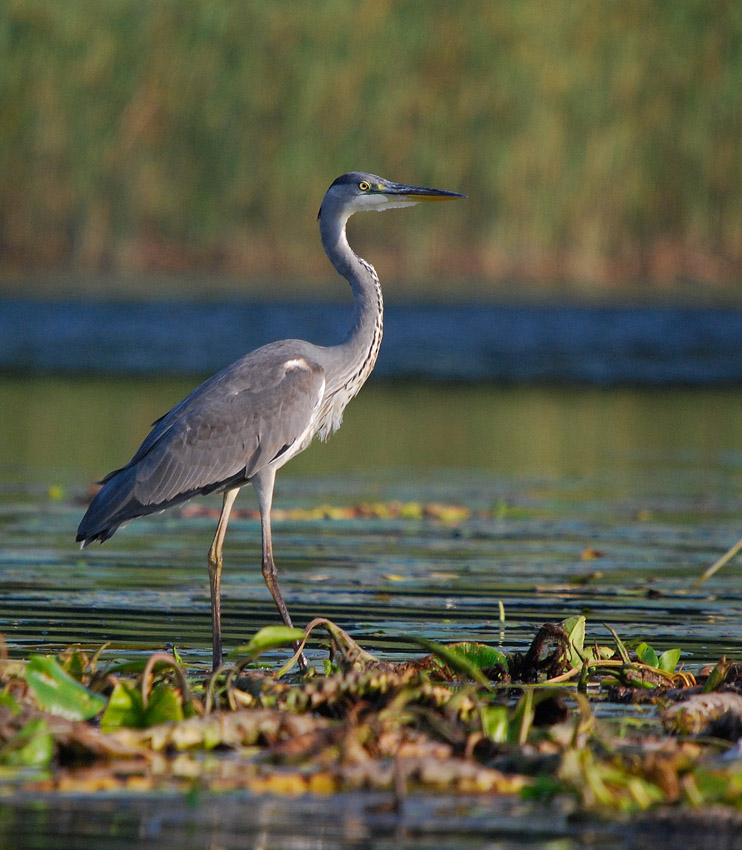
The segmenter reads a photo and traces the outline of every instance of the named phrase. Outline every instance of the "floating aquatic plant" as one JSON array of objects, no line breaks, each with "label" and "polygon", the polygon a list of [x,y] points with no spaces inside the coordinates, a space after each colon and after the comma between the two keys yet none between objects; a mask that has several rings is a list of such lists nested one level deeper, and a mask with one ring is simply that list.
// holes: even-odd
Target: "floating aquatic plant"
[{"label": "floating aquatic plant", "polygon": [[[542,625],[525,653],[507,653],[498,647],[463,641],[446,645],[418,639],[427,653],[400,662],[378,661],[332,621],[319,617],[304,629],[264,628],[234,654],[234,661],[212,674],[187,668],[175,654],[155,653],[147,660],[122,664],[107,662],[104,648],[90,655],[76,646],[56,657],[34,656],[25,662],[6,660],[0,666],[0,761],[7,779],[29,790],[93,792],[101,789],[238,788],[288,794],[368,787],[391,789],[396,796],[414,787],[543,797],[566,792],[585,810],[631,811],[665,803],[742,805],[742,770],[739,759],[724,759],[742,723],[742,667],[724,659],[695,678],[678,667],[682,653],[677,647],[660,653],[643,641],[631,650],[611,628],[613,647],[588,640],[584,616]],[[641,723],[599,721],[594,706],[615,698],[655,704],[665,735],[644,741]],[[324,673],[299,674],[294,662],[309,640],[327,647]],[[294,658],[276,670],[257,663],[265,651],[293,645]],[[217,750],[232,751],[231,759],[219,758]]]}]

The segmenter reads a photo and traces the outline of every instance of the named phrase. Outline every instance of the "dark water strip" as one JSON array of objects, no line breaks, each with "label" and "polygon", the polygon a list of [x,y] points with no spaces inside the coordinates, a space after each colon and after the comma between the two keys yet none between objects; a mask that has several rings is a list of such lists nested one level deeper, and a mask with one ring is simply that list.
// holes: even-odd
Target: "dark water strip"
[{"label": "dark water strip", "polygon": [[83,850],[149,848],[156,846],[162,850],[186,850],[216,847],[232,850],[248,847],[325,850],[434,850],[449,848],[464,850],[658,850],[665,848],[738,848],[741,822],[739,814],[715,811],[659,811],[611,821],[571,817],[572,807],[567,800],[528,803],[515,797],[457,796],[410,793],[399,806],[391,792],[366,792],[292,798],[244,793],[212,794],[195,792],[190,794],[20,795],[5,799],[0,807],[0,838],[5,846],[25,850],[53,847],[74,847]]},{"label": "dark water strip", "polygon": [[[671,384],[704,385],[742,383],[742,310],[724,308],[515,305],[404,305],[388,306],[385,324],[385,337],[375,374],[380,377],[468,381],[539,382],[578,382],[597,385],[654,385]],[[341,340],[350,322],[350,305],[343,303],[154,302],[119,303],[11,299],[0,301],[0,370],[15,371],[119,373],[212,373],[248,351],[275,339],[300,337],[323,345]]]}]

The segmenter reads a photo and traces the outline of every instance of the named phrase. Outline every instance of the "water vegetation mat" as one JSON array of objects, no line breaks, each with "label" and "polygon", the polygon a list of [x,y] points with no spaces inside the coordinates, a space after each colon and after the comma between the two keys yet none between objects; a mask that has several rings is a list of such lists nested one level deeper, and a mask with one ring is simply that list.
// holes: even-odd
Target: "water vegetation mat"
[{"label": "water vegetation mat", "polygon": [[[234,660],[214,672],[185,666],[175,650],[117,664],[104,645],[92,653],[76,645],[57,655],[34,655],[22,661],[4,657],[0,666],[0,794],[182,791],[188,793],[242,790],[287,795],[365,790],[389,791],[390,806],[401,806],[407,794],[418,791],[517,796],[530,800],[568,799],[578,811],[611,815],[670,805],[685,809],[714,805],[733,813],[742,807],[742,664],[725,659],[691,674],[680,665],[681,647],[658,654],[645,640],[628,646],[613,629],[597,624],[590,636],[583,615],[540,626],[526,652],[509,653],[488,644],[472,642],[437,643],[418,638],[419,650],[402,661],[377,660],[332,621],[319,618],[302,630],[266,626],[233,653]],[[324,669],[300,673],[297,662],[307,641],[320,645]]]}]

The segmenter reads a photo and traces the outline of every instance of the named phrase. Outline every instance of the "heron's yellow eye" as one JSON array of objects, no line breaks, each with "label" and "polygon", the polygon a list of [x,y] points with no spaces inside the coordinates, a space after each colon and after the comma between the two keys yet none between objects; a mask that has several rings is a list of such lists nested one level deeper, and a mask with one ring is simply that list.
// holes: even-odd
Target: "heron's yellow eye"
[{"label": "heron's yellow eye", "polygon": [[361,181],[359,184],[359,189],[362,191],[368,191],[371,187],[370,183],[366,181]]}]

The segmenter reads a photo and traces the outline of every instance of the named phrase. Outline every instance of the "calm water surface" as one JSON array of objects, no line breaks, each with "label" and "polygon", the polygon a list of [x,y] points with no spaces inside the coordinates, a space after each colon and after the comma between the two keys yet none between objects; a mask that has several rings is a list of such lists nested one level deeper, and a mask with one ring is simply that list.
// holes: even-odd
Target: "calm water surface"
[{"label": "calm water surface", "polygon": [[[335,620],[373,652],[393,659],[418,653],[409,636],[488,641],[509,651],[525,649],[540,624],[584,612],[590,638],[608,642],[607,622],[626,639],[646,639],[659,649],[680,646],[691,670],[726,655],[742,656],[740,565],[732,563],[698,591],[691,582],[742,534],[742,390],[501,388],[370,384],[348,409],[343,427],[327,445],[316,445],[288,465],[279,477],[275,506],[280,510],[398,500],[464,505],[472,517],[457,524],[402,519],[333,520],[277,519],[275,545],[284,595],[299,624],[321,614]],[[12,655],[55,650],[77,641],[92,648],[110,640],[109,658],[137,657],[174,643],[193,667],[209,662],[210,626],[205,554],[216,522],[217,498],[194,502],[210,510],[193,516],[172,512],[136,521],[103,546],[78,551],[73,534],[87,502],[89,483],[128,459],[153,421],[194,385],[191,380],[0,377],[0,626]],[[176,804],[155,808],[119,801],[70,803],[63,817],[54,802],[30,808],[21,801],[4,809],[0,836],[13,837],[17,847],[41,846],[46,823],[79,835],[82,822],[91,823],[91,846],[104,834],[108,846],[134,846],[145,834],[165,847],[208,846],[207,838],[225,847],[247,846],[240,836],[263,834],[265,847],[549,847],[644,847],[644,832],[575,833],[559,813],[530,811],[497,802],[412,800],[403,820],[377,821],[373,801],[352,798],[329,826],[327,809],[308,801],[287,809],[269,799],[243,806],[208,801],[194,811]],[[225,644],[232,647],[277,618],[260,573],[259,524],[245,509],[234,518],[227,539],[223,580]],[[255,498],[247,487],[236,504],[252,512]],[[498,602],[505,604],[505,623],[499,622]]]},{"label": "calm water surface", "polygon": [[[384,340],[375,370],[375,376],[462,381],[538,381],[576,382],[601,385],[729,384],[742,382],[742,310],[731,307],[654,305],[470,303],[396,303],[392,300],[385,308]],[[169,300],[0,299],[0,369],[26,371],[166,373],[213,372],[260,345],[281,338],[301,338],[325,345],[341,341],[351,322],[350,292],[338,287],[336,302],[316,302],[307,288],[305,301],[225,301],[187,298],[193,291],[194,277],[173,284],[180,297]],[[151,280],[147,292],[162,292],[162,281]],[[211,292],[215,282],[201,280],[201,293]],[[245,294],[254,291],[246,281]]]},{"label": "calm water surface", "polygon": [[[347,410],[345,424],[327,445],[314,445],[279,474],[275,506],[284,509],[390,501],[451,503],[469,508],[471,519],[451,525],[430,520],[376,519],[330,521],[277,519],[275,544],[284,593],[300,623],[320,614],[335,619],[373,650],[383,653],[409,652],[404,636],[495,641],[509,650],[522,648],[543,621],[586,612],[595,638],[605,636],[604,621],[626,636],[674,645],[682,633],[686,664],[701,664],[740,650],[740,570],[733,563],[699,591],[689,590],[693,579],[742,534],[742,390],[594,390],[468,388],[371,384]],[[206,511],[184,518],[178,510],[133,522],[106,544],[79,551],[72,540],[92,481],[129,458],[152,421],[191,387],[189,381],[22,378],[0,380],[0,432],[7,436],[0,449],[0,565],[4,590],[0,614],[11,653],[58,648],[77,640],[92,645],[111,640],[116,653],[132,654],[176,643],[190,663],[207,662],[209,615],[205,555],[215,524],[218,496],[196,501]],[[245,488],[227,538],[224,591],[226,643],[236,644],[276,618],[259,569],[260,541],[253,494]],[[505,604],[505,625],[498,620],[498,601]]]}]

